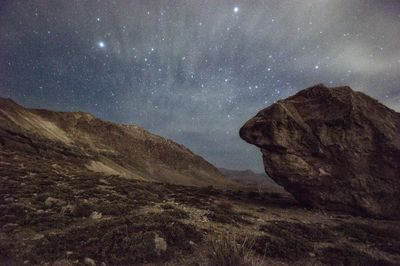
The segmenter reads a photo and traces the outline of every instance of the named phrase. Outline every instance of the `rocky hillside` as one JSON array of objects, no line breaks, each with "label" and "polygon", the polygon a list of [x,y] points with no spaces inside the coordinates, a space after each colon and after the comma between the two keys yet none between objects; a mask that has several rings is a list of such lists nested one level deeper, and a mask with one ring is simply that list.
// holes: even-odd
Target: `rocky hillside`
[{"label": "rocky hillside", "polygon": [[24,108],[11,100],[0,98],[0,147],[2,151],[10,151],[24,158],[28,161],[34,161],[43,167],[47,167],[55,171],[59,168],[69,171],[76,172],[88,170],[105,174],[122,176],[139,180],[154,181],[200,186],[214,185],[219,186],[233,185],[215,167],[183,146],[165,138],[152,134],[137,126],[115,124],[98,119],[87,113],[77,112],[57,112]]},{"label": "rocky hillside", "polygon": [[62,168],[55,165],[50,168],[12,152],[0,150],[0,259],[0,265],[166,265],[261,265],[397,265],[400,260],[400,222],[363,218],[330,211],[324,212],[314,209],[306,209],[290,197],[270,192],[224,190],[207,187],[195,187],[142,181],[76,169],[74,165],[66,163]]},{"label": "rocky hillside", "polygon": [[319,208],[345,211],[360,215],[365,215],[395,219],[400,219],[400,197],[398,192],[400,188],[400,114],[390,109],[364,93],[354,91],[349,87],[328,88],[323,85],[316,85],[278,102],[261,111],[240,129],[240,136],[246,141],[259,147],[262,151],[265,168],[269,176],[291,193],[300,203]]}]

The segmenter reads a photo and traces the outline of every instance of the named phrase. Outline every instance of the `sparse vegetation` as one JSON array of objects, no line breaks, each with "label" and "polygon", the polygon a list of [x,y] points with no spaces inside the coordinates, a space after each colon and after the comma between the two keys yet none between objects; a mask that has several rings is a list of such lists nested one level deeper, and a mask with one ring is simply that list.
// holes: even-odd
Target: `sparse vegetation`
[{"label": "sparse vegetation", "polygon": [[298,223],[283,221],[276,221],[260,226],[260,230],[272,235],[278,237],[284,238],[295,237],[305,242],[328,242],[332,241],[335,237],[331,230],[330,230],[321,224],[309,224],[309,225]]},{"label": "sparse vegetation", "polygon": [[94,206],[88,202],[86,201],[79,201],[76,205],[73,212],[72,213],[73,216],[80,217],[88,217],[94,210]]},{"label": "sparse vegetation", "polygon": [[164,211],[164,213],[165,213],[176,219],[187,219],[189,218],[189,214],[186,212],[180,209],[175,209],[171,210]]},{"label": "sparse vegetation", "polygon": [[[228,190],[221,190],[211,187],[202,188],[168,184],[143,182],[115,176],[102,176],[89,172],[77,171],[73,163],[67,161],[62,173],[54,173],[51,158],[41,159],[43,166],[39,172],[30,172],[36,163],[22,157],[2,157],[16,165],[24,163],[24,167],[12,170],[0,166],[0,182],[0,264],[11,262],[22,264],[27,261],[31,264],[50,264],[61,259],[83,263],[86,257],[93,259],[97,264],[126,265],[149,263],[192,264],[198,260],[199,254],[209,254],[204,264],[215,265],[269,265],[273,262],[290,264],[297,260],[322,262],[328,264],[348,265],[370,264],[385,265],[389,262],[373,253],[379,249],[399,260],[399,231],[397,222],[376,221],[372,223],[347,222],[345,217],[328,224],[320,213],[307,211],[303,218],[309,222],[295,221],[305,211],[289,197],[272,197],[271,193]],[[96,219],[90,218],[93,211],[101,215]],[[181,259],[189,259],[188,263],[182,262]],[[356,249],[358,244],[364,249]],[[372,247],[374,252],[368,252]]]},{"label": "sparse vegetation", "polygon": [[303,242],[301,238],[289,234],[284,237],[272,237],[265,235],[257,237],[255,242],[254,249],[257,253],[263,256],[275,258],[279,258],[285,260],[293,260],[304,257],[308,256],[309,252],[313,251],[313,245],[309,242]]},{"label": "sparse vegetation", "polygon": [[256,255],[253,250],[254,242],[254,238],[238,238],[237,236],[230,234],[224,234],[224,235],[217,237],[210,241],[208,245],[209,247],[210,260],[209,263],[212,266],[246,266],[267,265],[263,258]]},{"label": "sparse vegetation", "polygon": [[335,247],[331,247],[323,249],[321,256],[323,262],[329,265],[336,265],[341,266],[350,265],[354,266],[359,265],[378,265],[383,266],[388,265],[396,265],[381,259],[377,259],[372,257],[364,252],[358,250],[351,246],[345,245],[347,246]]},{"label": "sparse vegetation", "polygon": [[356,223],[343,223],[335,229],[342,233],[347,237],[357,242],[365,243],[374,245],[377,248],[383,251],[394,254],[400,254],[400,227],[390,227],[382,228],[366,224]]},{"label": "sparse vegetation", "polygon": [[[43,240],[37,242],[29,254],[26,254],[26,259],[34,263],[40,263],[43,261],[53,261],[64,257],[67,251],[72,253],[72,258],[81,260],[85,257],[88,256],[98,261],[103,261],[107,263],[121,265],[156,261],[161,258],[165,259],[170,258],[177,253],[189,253],[193,251],[189,242],[201,242],[203,238],[202,233],[198,231],[195,227],[181,223],[173,217],[165,214],[161,216],[154,214],[149,214],[145,216],[132,216],[124,218],[116,218],[99,221],[98,223],[79,226],[73,226],[63,232],[54,234],[46,234]],[[168,247],[165,253],[158,254],[155,245],[155,238],[156,234],[162,237],[166,240]]]},{"label": "sparse vegetation", "polygon": [[222,202],[217,204],[210,207],[209,211],[210,211],[208,215],[207,216],[209,220],[225,224],[233,224],[237,225],[238,223],[241,224],[251,224],[251,221],[248,220],[242,217],[244,216],[238,213],[233,210],[233,205],[230,203],[226,202]]}]

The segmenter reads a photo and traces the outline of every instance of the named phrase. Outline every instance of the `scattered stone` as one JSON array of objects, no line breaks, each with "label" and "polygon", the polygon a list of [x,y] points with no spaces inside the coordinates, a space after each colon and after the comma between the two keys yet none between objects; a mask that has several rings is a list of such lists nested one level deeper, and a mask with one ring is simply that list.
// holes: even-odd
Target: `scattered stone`
[{"label": "scattered stone", "polygon": [[85,257],[84,260],[84,264],[87,265],[95,266],[96,264],[95,260],[92,259],[88,257]]},{"label": "scattered stone", "polygon": [[106,179],[102,178],[100,178],[99,181],[99,183],[101,183],[105,185],[110,185],[110,184]]},{"label": "scattered stone", "polygon": [[90,218],[94,220],[98,220],[102,218],[102,213],[96,212],[98,211],[93,211],[90,216]]},{"label": "scattered stone", "polygon": [[7,232],[12,231],[18,227],[19,225],[15,223],[8,223],[4,225],[3,225],[2,229]]},{"label": "scattered stone", "polygon": [[328,88],[323,85],[317,85],[299,92],[295,95],[280,101],[261,111],[240,129],[240,135],[242,139],[261,148],[265,169],[268,175],[292,194],[300,202],[309,206],[325,209],[346,211],[354,214],[395,219],[400,219],[398,208],[400,204],[400,171],[400,114],[388,108],[374,99],[360,92],[356,92],[348,87]]},{"label": "scattered stone", "polygon": [[156,234],[155,233],[155,238],[154,238],[156,253],[159,255],[163,254],[167,249],[167,243],[164,238],[161,237]]},{"label": "scattered stone", "polygon": [[61,206],[65,204],[66,203],[62,200],[56,198],[50,197],[48,197],[45,201],[45,206],[50,208],[51,207],[57,206]]},{"label": "scattered stone", "polygon": [[7,203],[10,203],[14,201],[14,198],[12,197],[8,197],[3,200]]},{"label": "scattered stone", "polygon": [[31,239],[34,240],[39,240],[44,238],[44,235],[42,234],[35,234],[33,238]]},{"label": "scattered stone", "polygon": [[73,214],[75,210],[76,206],[76,205],[69,204],[63,207],[62,208],[61,212],[64,214]]}]

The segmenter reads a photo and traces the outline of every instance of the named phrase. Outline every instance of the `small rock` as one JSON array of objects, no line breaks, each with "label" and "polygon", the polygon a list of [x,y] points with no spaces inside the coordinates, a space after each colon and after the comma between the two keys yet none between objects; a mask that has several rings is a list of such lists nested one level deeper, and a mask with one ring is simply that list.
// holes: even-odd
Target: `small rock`
[{"label": "small rock", "polygon": [[98,220],[102,218],[102,213],[95,211],[93,211],[90,216],[90,218],[94,220]]},{"label": "small rock", "polygon": [[67,204],[69,205],[62,207],[61,213],[62,212],[64,214],[71,214],[75,211],[76,207],[76,205]]},{"label": "small rock", "polygon": [[5,231],[11,231],[18,227],[20,225],[13,223],[8,223],[6,224],[1,228]]},{"label": "small rock", "polygon": [[309,255],[311,257],[315,257],[317,255],[314,253],[310,252]]},{"label": "small rock", "polygon": [[100,177],[99,182],[103,184],[108,185],[110,184],[106,179],[102,178],[101,179]]},{"label": "small rock", "polygon": [[42,234],[35,234],[35,236],[31,239],[34,240],[39,240],[44,238],[44,235]]},{"label": "small rock", "polygon": [[208,223],[209,221],[207,217],[203,216],[201,221],[204,223]]},{"label": "small rock", "polygon": [[39,209],[35,212],[38,214],[42,214],[46,212],[45,211],[41,209]]},{"label": "small rock", "polygon": [[14,201],[15,200],[11,197],[7,197],[7,199],[6,197],[4,201],[9,203]]},{"label": "small rock", "polygon": [[157,254],[160,255],[166,251],[167,247],[167,243],[164,238],[161,237],[156,234],[154,239],[156,251]]},{"label": "small rock", "polygon": [[95,266],[96,264],[95,260],[92,259],[88,257],[85,257],[84,262],[86,265],[90,265]]},{"label": "small rock", "polygon": [[60,206],[64,204],[65,202],[62,200],[51,197],[48,197],[45,201],[45,206],[47,207]]}]

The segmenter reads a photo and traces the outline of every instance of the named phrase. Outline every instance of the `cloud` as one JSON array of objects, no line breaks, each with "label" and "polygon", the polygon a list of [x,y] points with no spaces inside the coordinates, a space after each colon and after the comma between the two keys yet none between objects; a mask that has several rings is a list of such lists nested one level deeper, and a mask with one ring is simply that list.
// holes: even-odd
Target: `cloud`
[{"label": "cloud", "polygon": [[[155,133],[166,136],[184,144],[217,165],[229,168],[247,168],[263,171],[259,151],[238,138],[238,130],[245,121],[270,104],[316,83],[324,83],[329,86],[349,85],[367,93],[396,110],[400,110],[400,32],[400,1],[347,0],[298,0],[244,1],[234,3],[230,1],[135,1],[76,1],[64,0],[47,2],[14,0],[4,2],[0,8],[0,95],[14,98],[21,103],[35,107],[87,111],[106,119],[118,122],[138,124]],[[235,4],[239,6],[239,12],[232,11]],[[102,48],[97,45],[101,41],[106,45]]]}]

